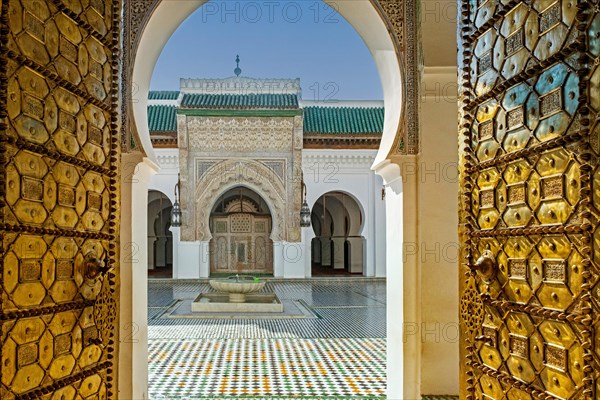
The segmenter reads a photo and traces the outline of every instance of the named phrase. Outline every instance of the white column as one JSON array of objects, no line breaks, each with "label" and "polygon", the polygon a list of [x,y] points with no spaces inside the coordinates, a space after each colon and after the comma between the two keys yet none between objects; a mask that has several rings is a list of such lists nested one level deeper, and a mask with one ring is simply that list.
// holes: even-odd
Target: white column
[{"label": "white column", "polygon": [[345,237],[332,237],[332,242],[334,250],[333,253],[333,258],[332,263],[334,269],[344,269],[345,265],[344,264],[345,260],[344,253],[344,246],[346,239]]},{"label": "white column", "polygon": [[332,243],[331,238],[327,237],[321,237],[321,265],[324,266],[331,267],[332,265],[331,249]]},{"label": "white column", "polygon": [[166,267],[167,262],[166,261],[166,249],[167,241],[166,237],[158,237],[155,242],[154,249],[155,247],[154,256],[154,265],[157,267]]},{"label": "white column", "polygon": [[365,253],[366,241],[364,237],[350,237],[348,239],[350,246],[350,273],[364,273],[367,258]]},{"label": "white column", "polygon": [[402,156],[402,162],[413,167],[413,174],[405,177],[400,176],[400,166],[387,160],[376,166],[376,171],[383,179],[385,184],[386,227],[387,321],[387,374],[388,378],[387,397],[393,399],[420,399],[421,371],[420,311],[420,268],[416,257],[405,257],[405,246],[417,243],[418,234],[417,213],[417,176],[414,172],[417,162],[417,156]]},{"label": "white column", "polygon": [[378,190],[375,187],[374,181],[375,175],[374,173],[370,173],[368,177],[368,190],[365,207],[366,214],[366,226],[362,234],[365,239],[365,246],[363,249],[364,258],[365,262],[363,266],[363,275],[371,277],[376,276],[376,246],[375,244],[377,239],[376,230],[376,214],[375,205]]},{"label": "white column", "polygon": [[386,257],[388,261],[387,281],[387,374],[388,378],[387,391],[387,397],[393,399],[418,399],[414,396],[405,397],[405,391],[404,384],[410,385],[411,380],[406,380],[404,361],[407,357],[404,346],[404,327],[406,320],[403,306],[406,295],[404,291],[405,284],[403,275],[402,250],[403,237],[402,216],[402,182],[399,180],[386,189],[386,209],[388,221],[398,221],[394,224],[388,224],[386,233],[388,245]]},{"label": "white column", "polygon": [[199,267],[199,278],[208,278],[210,275],[210,241],[201,241],[199,245],[199,253],[200,259],[199,257],[200,262]]},{"label": "white column", "polygon": [[375,237],[374,241],[375,249],[374,253],[375,273],[375,277],[386,277],[386,223],[387,225],[385,210],[385,198],[381,198],[381,189],[383,189],[383,182],[380,176],[375,176],[375,188],[374,192],[375,212]]},{"label": "white column", "polygon": [[312,275],[312,262],[313,258],[312,249],[312,242],[315,237],[314,231],[311,226],[306,228],[302,228],[302,242],[304,246],[304,276],[309,279]]},{"label": "white column", "polygon": [[170,226],[170,230],[172,233],[173,242],[172,245],[173,250],[172,271],[172,275],[173,279],[179,279],[179,263],[180,257],[179,253],[180,249],[180,243],[181,227],[176,227]]},{"label": "white column", "polygon": [[148,370],[147,293],[148,242],[147,233],[148,184],[150,176],[155,173],[158,167],[147,158],[141,159],[139,155],[123,154],[122,159],[123,170],[121,176],[121,225],[120,240],[121,250],[120,281],[119,358],[119,398],[140,399],[148,398],[147,387]]},{"label": "white column", "polygon": [[154,237],[147,237],[147,269],[153,270],[155,265],[154,260],[154,245],[156,238]]}]

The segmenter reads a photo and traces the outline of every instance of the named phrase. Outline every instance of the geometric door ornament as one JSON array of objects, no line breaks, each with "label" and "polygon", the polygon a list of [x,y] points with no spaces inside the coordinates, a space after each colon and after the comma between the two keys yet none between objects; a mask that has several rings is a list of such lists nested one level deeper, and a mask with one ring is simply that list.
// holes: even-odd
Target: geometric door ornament
[{"label": "geometric door ornament", "polygon": [[118,294],[118,175],[119,155],[118,97],[121,1],[99,0],[7,0],[2,2],[0,17],[0,255],[0,399],[66,399],[87,398],[116,399],[116,357]]},{"label": "geometric door ornament", "polygon": [[[576,0],[509,1],[482,0],[462,2],[460,6],[459,41],[460,124],[459,137],[461,172],[460,232],[463,261],[461,265],[461,397],[469,399],[585,399],[600,398],[600,176],[600,9],[597,1]],[[482,317],[471,311],[483,308]]]}]

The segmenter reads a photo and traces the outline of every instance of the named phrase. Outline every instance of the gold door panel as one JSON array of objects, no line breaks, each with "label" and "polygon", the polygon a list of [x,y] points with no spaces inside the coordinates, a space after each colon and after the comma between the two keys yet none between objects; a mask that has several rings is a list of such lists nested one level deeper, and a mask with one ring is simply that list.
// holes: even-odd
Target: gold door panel
[{"label": "gold door panel", "polygon": [[120,2],[105,0],[73,0],[53,1],[31,0],[8,0],[2,2],[0,40],[6,44],[0,55],[0,115],[0,202],[1,216],[0,291],[1,361],[0,396],[3,400],[41,398],[50,399],[116,399],[115,373],[118,270],[118,165],[119,161],[118,72]]},{"label": "gold door panel", "polygon": [[536,0],[530,2],[482,0],[461,2],[460,39],[460,98],[461,192],[460,231],[463,249],[460,309],[463,344],[461,348],[461,398],[472,399],[600,399],[598,374],[600,370],[597,331],[600,300],[600,231],[598,224],[600,213],[599,177],[600,131],[598,122],[600,78],[598,70],[600,51],[600,9],[597,2]]}]

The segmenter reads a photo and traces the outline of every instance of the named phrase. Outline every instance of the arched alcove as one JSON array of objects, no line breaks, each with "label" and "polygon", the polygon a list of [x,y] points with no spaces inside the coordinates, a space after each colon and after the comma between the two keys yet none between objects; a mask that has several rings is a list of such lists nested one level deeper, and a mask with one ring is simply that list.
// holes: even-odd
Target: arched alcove
[{"label": "arched alcove", "polygon": [[228,190],[217,199],[211,210],[209,226],[212,238],[209,245],[210,271],[211,275],[226,274],[273,274],[273,243],[270,237],[272,229],[272,217],[269,207],[261,195],[253,190],[243,186],[237,186]]},{"label": "arched alcove", "polygon": [[148,222],[147,226],[148,230],[148,272],[150,276],[161,277],[172,277],[173,255],[173,236],[170,230],[171,224],[171,214],[173,205],[167,195],[159,191],[153,190],[148,191]]},{"label": "arched alcove", "polygon": [[361,234],[364,223],[364,214],[361,206],[353,196],[341,191],[331,191],[320,196],[313,206],[311,216],[315,237],[312,241],[311,248],[312,276],[318,276],[323,275],[356,274],[362,275],[365,271],[364,261],[366,257],[366,240]]}]

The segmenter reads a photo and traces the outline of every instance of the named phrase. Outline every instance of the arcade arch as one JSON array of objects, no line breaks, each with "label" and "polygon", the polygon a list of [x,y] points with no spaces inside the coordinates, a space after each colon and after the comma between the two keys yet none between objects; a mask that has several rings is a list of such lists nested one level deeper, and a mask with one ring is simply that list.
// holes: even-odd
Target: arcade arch
[{"label": "arcade arch", "polygon": [[331,191],[321,196],[314,204],[311,215],[315,236],[311,244],[311,258],[313,276],[333,274],[344,272],[350,274],[364,274],[364,261],[366,257],[366,240],[361,234],[364,224],[364,216],[361,206],[353,196],[341,191]]},{"label": "arcade arch", "polygon": [[170,199],[162,192],[155,190],[148,191],[148,225],[148,264],[149,274],[162,277],[172,277],[173,253],[173,236],[170,229],[171,225],[171,212],[173,206]]}]

